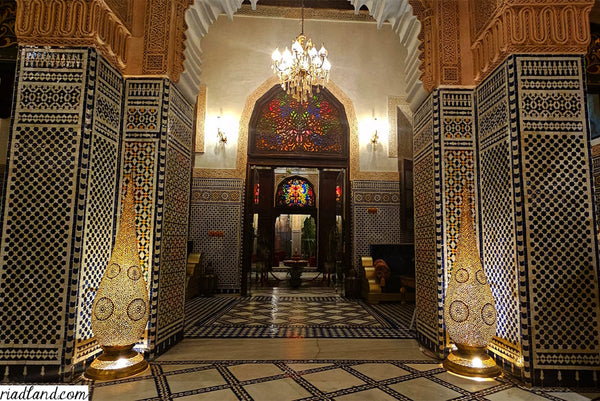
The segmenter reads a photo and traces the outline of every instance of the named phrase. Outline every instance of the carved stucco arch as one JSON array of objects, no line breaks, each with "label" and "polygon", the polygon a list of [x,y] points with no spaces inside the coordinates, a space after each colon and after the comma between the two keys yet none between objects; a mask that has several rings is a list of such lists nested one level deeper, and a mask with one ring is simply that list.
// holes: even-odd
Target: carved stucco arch
[{"label": "carved stucco arch", "polygon": [[[407,96],[412,109],[416,109],[427,95],[420,78],[421,74],[419,56],[420,39],[418,37],[422,25],[413,13],[413,9],[408,0],[348,0],[354,7],[357,12],[364,4],[376,21],[379,29],[386,20],[391,23],[393,31],[398,35],[401,43],[407,50],[406,64]],[[207,33],[209,28],[216,20],[219,14],[226,14],[230,20],[241,6],[243,0],[205,0],[196,2],[186,11],[185,18],[187,26],[183,68],[184,68],[177,85],[187,99],[194,102],[200,89],[201,63],[202,51],[200,45],[202,37]],[[256,5],[259,0],[250,0],[254,10]]]},{"label": "carved stucco arch", "polygon": [[[272,76],[263,83],[247,97],[243,111],[240,117],[236,161],[236,169],[211,169],[195,168],[193,173],[194,177],[219,178],[244,178],[246,173],[248,141],[249,122],[257,100],[279,82],[277,76]],[[325,85],[331,94],[344,106],[348,122],[350,134],[349,145],[349,153],[350,179],[354,180],[359,179],[373,179],[373,172],[359,172],[359,135],[358,122],[352,100],[334,83],[331,81]],[[398,172],[376,172],[378,180],[386,180],[393,181],[398,180]]]}]

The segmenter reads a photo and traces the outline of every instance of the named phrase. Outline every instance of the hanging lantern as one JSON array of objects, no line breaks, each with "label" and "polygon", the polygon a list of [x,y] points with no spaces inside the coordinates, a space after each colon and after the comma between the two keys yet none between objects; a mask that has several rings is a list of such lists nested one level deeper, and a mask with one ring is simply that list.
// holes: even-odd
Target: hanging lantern
[{"label": "hanging lantern", "polygon": [[136,374],[146,369],[148,364],[141,354],[133,350],[135,343],[142,337],[148,321],[149,307],[147,285],[143,277],[138,250],[135,217],[133,178],[130,178],[113,251],[97,291],[92,308],[91,325],[96,339],[103,349],[103,353],[91,363],[85,374],[89,378],[97,380],[113,380]]},{"label": "hanging lantern", "polygon": [[456,258],[452,268],[452,274],[447,288],[444,309],[444,315],[446,328],[457,349],[452,351],[443,362],[444,368],[451,372],[470,377],[492,378],[501,374],[501,370],[494,361],[485,351],[496,331],[497,326],[496,311],[493,297],[482,265],[477,247],[473,225],[470,197],[466,185],[463,187],[460,223],[460,231],[456,253]]}]

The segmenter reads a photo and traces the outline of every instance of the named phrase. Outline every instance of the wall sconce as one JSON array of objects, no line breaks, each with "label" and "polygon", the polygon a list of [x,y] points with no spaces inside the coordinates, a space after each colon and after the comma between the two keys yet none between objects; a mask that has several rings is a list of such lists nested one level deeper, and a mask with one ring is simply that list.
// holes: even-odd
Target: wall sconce
[{"label": "wall sconce", "polygon": [[372,150],[376,152],[379,136],[378,138],[377,123],[377,118],[374,118],[374,125],[375,129],[374,132],[371,137],[370,141],[372,145]]},{"label": "wall sconce", "polygon": [[217,119],[217,136],[220,144],[226,144],[227,142],[227,136],[223,129],[221,127],[221,116],[218,116]]}]

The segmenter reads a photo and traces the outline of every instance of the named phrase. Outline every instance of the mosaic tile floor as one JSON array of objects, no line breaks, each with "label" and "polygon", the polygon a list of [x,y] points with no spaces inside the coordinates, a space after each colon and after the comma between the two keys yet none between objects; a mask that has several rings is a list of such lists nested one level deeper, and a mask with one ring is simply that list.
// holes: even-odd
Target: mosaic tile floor
[{"label": "mosaic tile floor", "polygon": [[[336,297],[335,293],[320,290],[291,293],[287,291],[259,292],[250,298],[222,297],[195,299],[186,306],[187,319],[186,338],[150,364],[149,369],[135,377],[111,382],[90,382],[92,401],[171,400],[213,400],[217,401],[238,400],[276,401],[303,400],[383,401],[390,400],[440,401],[457,400],[501,401],[506,400],[556,400],[579,401],[600,399],[600,389],[576,392],[561,388],[525,388],[507,376],[484,382],[476,382],[446,373],[439,361],[423,350],[413,338],[356,338],[354,330],[388,327],[406,331],[412,314],[412,307],[398,304],[384,304],[372,307],[357,301]],[[252,324],[262,325],[269,324],[269,315],[275,328],[282,329],[286,325],[306,326],[317,325],[316,329],[347,330],[349,337],[331,336],[331,332],[319,332],[313,337],[262,336],[252,331]],[[189,338],[198,327],[213,328],[212,338]],[[346,322],[336,318],[326,319],[316,314],[326,310],[333,316],[342,316]],[[231,329],[240,329],[236,336],[231,337]],[[218,338],[219,329],[223,337]]]},{"label": "mosaic tile floor", "polygon": [[408,329],[415,305],[408,304],[382,305],[370,306],[359,300],[345,299],[330,291],[326,291],[321,296],[308,293],[301,294],[289,292],[283,294],[261,295],[245,298],[235,297],[194,298],[186,306],[186,321],[185,338],[274,338],[278,337],[331,338],[413,338],[414,334]]},{"label": "mosaic tile floor", "polygon": [[[524,388],[506,377],[484,382],[476,382],[446,373],[438,361],[422,353],[414,340],[316,339],[276,339],[185,339],[151,364],[150,369],[136,377],[112,382],[95,382],[91,387],[92,401],[171,400],[252,400],[277,401],[300,400],[354,400],[358,401],[413,400],[417,401],[474,400],[502,401],[507,400],[590,400],[600,396],[599,389],[596,393],[576,392],[554,388],[548,389]],[[350,360],[347,355],[357,355]]]}]

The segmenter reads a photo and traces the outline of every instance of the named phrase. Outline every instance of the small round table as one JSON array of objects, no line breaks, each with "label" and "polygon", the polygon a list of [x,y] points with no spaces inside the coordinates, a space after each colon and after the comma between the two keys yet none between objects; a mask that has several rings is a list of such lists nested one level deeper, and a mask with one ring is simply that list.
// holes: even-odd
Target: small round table
[{"label": "small round table", "polygon": [[301,277],[304,266],[305,268],[308,264],[308,260],[298,259],[289,259],[283,261],[284,265],[291,268],[289,273],[290,275],[289,283],[292,288],[296,288],[300,287],[301,283]]}]

